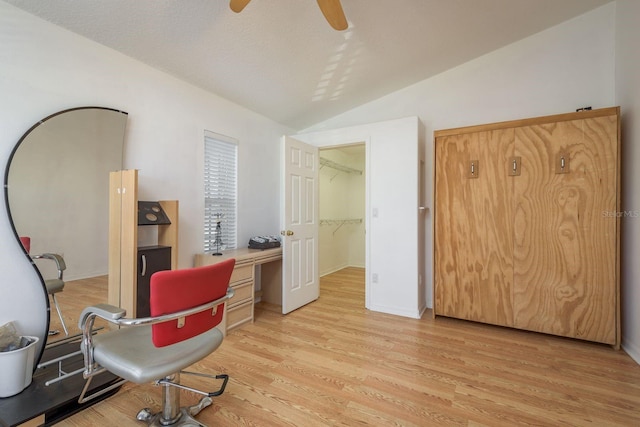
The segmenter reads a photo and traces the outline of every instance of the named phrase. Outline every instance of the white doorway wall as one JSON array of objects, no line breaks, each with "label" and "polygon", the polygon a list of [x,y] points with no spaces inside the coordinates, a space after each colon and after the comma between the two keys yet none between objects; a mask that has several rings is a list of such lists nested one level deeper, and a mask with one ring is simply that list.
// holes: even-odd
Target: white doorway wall
[{"label": "white doorway wall", "polygon": [[420,162],[425,160],[424,137],[422,125],[416,116],[394,120],[345,128],[294,135],[295,138],[321,148],[341,146],[365,142],[366,184],[365,222],[366,226],[366,262],[365,305],[370,310],[420,319],[427,306],[427,299],[431,292],[431,276],[426,274],[424,211],[420,209],[421,193],[425,190],[419,179]]},{"label": "white doorway wall", "polygon": [[355,267],[364,268],[366,260],[365,241],[365,194],[366,187],[365,172],[365,143],[360,144],[320,149],[319,198],[320,225],[319,230],[319,270],[320,276],[332,273],[347,267]]}]

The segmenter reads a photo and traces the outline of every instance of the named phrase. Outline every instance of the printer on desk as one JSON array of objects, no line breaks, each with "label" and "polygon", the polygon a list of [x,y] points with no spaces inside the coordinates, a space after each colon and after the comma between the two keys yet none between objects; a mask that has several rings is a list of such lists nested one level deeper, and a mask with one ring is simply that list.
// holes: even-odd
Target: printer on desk
[{"label": "printer on desk", "polygon": [[280,247],[281,245],[280,238],[277,236],[270,235],[272,236],[255,236],[250,238],[248,247],[251,249],[266,249]]}]

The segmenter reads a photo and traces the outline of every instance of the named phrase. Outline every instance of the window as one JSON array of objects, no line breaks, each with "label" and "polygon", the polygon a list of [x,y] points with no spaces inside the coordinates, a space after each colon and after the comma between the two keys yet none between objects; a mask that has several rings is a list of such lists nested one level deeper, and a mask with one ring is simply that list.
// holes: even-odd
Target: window
[{"label": "window", "polygon": [[204,229],[204,252],[214,252],[220,249],[236,249],[237,231],[237,141],[231,138],[205,131],[204,168],[205,202]]}]

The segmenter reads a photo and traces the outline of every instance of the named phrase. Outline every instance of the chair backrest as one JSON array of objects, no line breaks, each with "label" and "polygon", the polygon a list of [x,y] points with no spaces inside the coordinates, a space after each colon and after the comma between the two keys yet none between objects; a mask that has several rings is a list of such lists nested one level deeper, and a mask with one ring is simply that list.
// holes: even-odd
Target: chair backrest
[{"label": "chair backrest", "polygon": [[20,241],[22,244],[27,254],[31,253],[30,252],[30,247],[31,241],[30,237],[26,236],[22,236],[18,238],[20,239]]},{"label": "chair backrest", "polygon": [[[214,301],[225,296],[236,259],[229,259],[212,265],[178,270],[167,270],[154,273],[150,279],[150,313],[152,317],[169,314],[195,307]],[[178,321],[175,320],[152,325],[152,341],[157,348],[173,344],[194,337],[215,327],[221,322],[225,305],[220,303],[214,316],[211,309],[186,317],[182,327],[178,327]]]}]

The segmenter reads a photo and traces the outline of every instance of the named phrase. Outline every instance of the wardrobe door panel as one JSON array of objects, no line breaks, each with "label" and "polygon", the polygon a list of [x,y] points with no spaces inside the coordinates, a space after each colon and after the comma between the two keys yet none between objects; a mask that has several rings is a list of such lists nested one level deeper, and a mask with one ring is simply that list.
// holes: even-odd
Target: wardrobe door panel
[{"label": "wardrobe door panel", "polygon": [[512,202],[513,180],[507,176],[509,159],[513,154],[513,128],[440,137],[436,141],[436,155],[435,189],[438,202],[435,206],[435,314],[501,325],[511,326],[513,317],[511,289],[513,277],[512,254]]},{"label": "wardrobe door panel", "polygon": [[514,285],[513,290],[514,326],[524,329],[614,344],[616,340],[617,272],[616,268],[617,222],[610,214],[617,210],[617,115],[521,127],[515,129],[515,156],[522,157],[521,174],[515,181],[514,208]]}]

